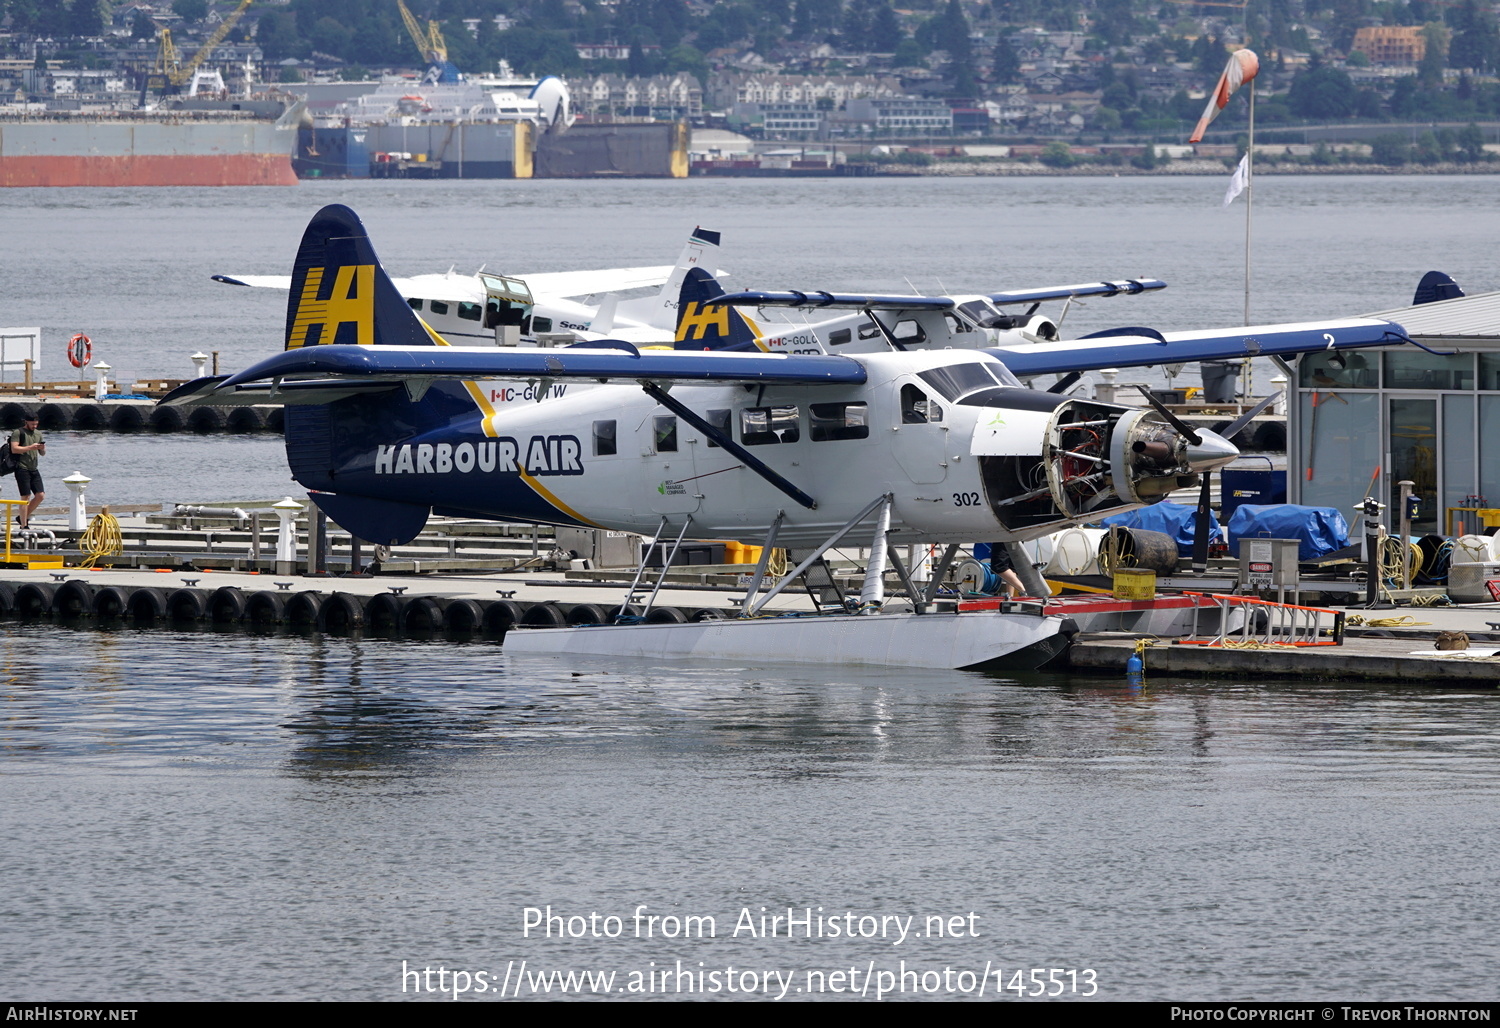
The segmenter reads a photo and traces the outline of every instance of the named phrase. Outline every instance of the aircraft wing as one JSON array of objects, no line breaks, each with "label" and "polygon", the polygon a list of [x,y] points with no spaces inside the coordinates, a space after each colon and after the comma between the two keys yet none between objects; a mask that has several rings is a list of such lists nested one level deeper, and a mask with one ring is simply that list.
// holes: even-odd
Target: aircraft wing
[{"label": "aircraft wing", "polygon": [[526,282],[534,294],[552,297],[567,298],[661,286],[673,272],[673,266],[652,266],[646,267],[563,272],[519,274],[513,276]]},{"label": "aircraft wing", "polygon": [[319,345],[284,351],[234,375],[192,380],[162,399],[162,405],[237,405],[249,402],[325,403],[357,393],[443,379],[465,380],[504,379],[575,380],[624,383],[857,385],[866,382],[866,369],[857,361],[842,356],[654,350],[641,351],[627,342],[610,341],[585,348],[525,349]]},{"label": "aircraft wing", "polygon": [[1048,300],[1092,296],[1108,297],[1122,294],[1132,295],[1166,288],[1166,282],[1156,279],[1127,279],[1123,280],[1018,290],[989,294],[988,298],[997,305],[1037,302]]},{"label": "aircraft wing", "polygon": [[[825,291],[744,291],[719,297],[712,303],[739,306],[864,310],[947,310],[957,306],[958,299],[946,296],[925,296],[833,293]],[[988,295],[988,299],[999,305],[1088,296],[1132,295],[1165,288],[1167,283],[1156,279],[1126,279],[1002,292]]]},{"label": "aircraft wing", "polygon": [[[673,269],[671,265],[647,267],[510,275],[527,283],[535,297],[566,298],[659,286],[666,281]],[[456,302],[484,302],[484,289],[475,275],[450,274],[431,274],[391,279],[402,296]],[[290,289],[291,277],[282,275],[231,275],[215,274],[210,278],[223,284],[286,290]]]},{"label": "aircraft wing", "polygon": [[1404,327],[1396,322],[1368,317],[1340,320],[1160,334],[1145,330],[1121,330],[1131,334],[1102,334],[1066,341],[987,348],[984,352],[997,356],[1018,377],[1122,367],[1176,364],[1210,360],[1235,360],[1253,356],[1291,355],[1327,349],[1345,349],[1411,342]]},{"label": "aircraft wing", "polygon": [[950,297],[831,293],[824,291],[792,291],[783,292],[761,291],[749,291],[726,294],[709,301],[706,305],[864,310],[948,310],[956,306],[956,301]]}]

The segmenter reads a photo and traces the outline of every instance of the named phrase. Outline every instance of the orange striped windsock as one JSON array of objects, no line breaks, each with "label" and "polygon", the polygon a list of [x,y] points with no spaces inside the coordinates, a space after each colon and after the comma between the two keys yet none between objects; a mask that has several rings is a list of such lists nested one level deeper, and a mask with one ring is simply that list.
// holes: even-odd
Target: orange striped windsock
[{"label": "orange striped windsock", "polygon": [[1232,95],[1241,85],[1254,79],[1259,69],[1258,56],[1250,49],[1242,49],[1232,53],[1224,71],[1211,95],[1202,115],[1189,140],[1190,144],[1200,142],[1208,126],[1227,105]]}]

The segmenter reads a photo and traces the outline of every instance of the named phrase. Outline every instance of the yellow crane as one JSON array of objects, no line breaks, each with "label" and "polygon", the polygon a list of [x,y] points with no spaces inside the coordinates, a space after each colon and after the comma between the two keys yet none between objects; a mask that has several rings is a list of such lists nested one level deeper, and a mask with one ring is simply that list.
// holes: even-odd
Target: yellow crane
[{"label": "yellow crane", "polygon": [[168,28],[163,28],[160,33],[157,57],[142,94],[143,101],[146,91],[175,92],[190,81],[198,67],[234,27],[253,0],[241,0],[239,5],[208,38],[204,44],[186,63],[182,63]]},{"label": "yellow crane", "polygon": [[[180,87],[190,81],[197,68],[211,53],[214,48],[224,39],[254,0],[241,0],[239,6],[226,18],[188,62],[174,72],[168,72],[168,78],[174,87]],[[168,30],[163,29],[163,36],[167,35]]]},{"label": "yellow crane", "polygon": [[396,0],[408,33],[424,58],[432,64],[441,65],[448,61],[446,43],[440,32],[438,21],[428,21],[426,31],[423,30],[415,17],[402,0]]}]

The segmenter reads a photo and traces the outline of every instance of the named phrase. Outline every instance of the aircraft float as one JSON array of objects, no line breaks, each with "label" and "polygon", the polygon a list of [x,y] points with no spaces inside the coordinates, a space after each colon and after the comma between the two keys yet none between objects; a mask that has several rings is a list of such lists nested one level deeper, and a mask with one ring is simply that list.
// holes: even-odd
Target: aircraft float
[{"label": "aircraft float", "polygon": [[[688,539],[741,539],[765,546],[737,619],[682,625],[626,625],[513,631],[504,643],[509,650],[652,656],[704,656],[960,667],[1042,663],[1066,645],[1066,620],[1031,612],[939,613],[932,610],[937,589],[961,544],[990,539],[1010,545],[1157,501],[1236,459],[1229,439],[1184,425],[1163,408],[1142,409],[1081,398],[1024,387],[1020,377],[1387,345],[1410,340],[1399,323],[1369,317],[1167,334],[1135,326],[1066,341],[1005,339],[999,306],[1074,295],[1127,295],[1161,287],[1152,280],[1127,280],[970,298],[797,292],[723,294],[682,304],[674,349],[650,349],[619,340],[587,341],[562,348],[454,346],[420,320],[385,273],[355,212],[338,204],[319,211],[305,232],[291,278],[284,351],[235,374],[192,381],[160,401],[168,405],[283,403],[287,456],[293,476],[332,520],[360,539],[393,546],[414,538],[431,514],[638,532],[675,548]],[[762,616],[768,601],[846,539],[871,551],[859,600],[831,617]],[[736,310],[777,304],[850,311],[876,333],[813,353],[768,352]],[[947,544],[924,590],[917,587],[896,550],[903,543]],[[526,381],[549,402],[494,405],[481,382]],[[787,547],[797,567],[763,592],[771,548]],[[903,582],[911,613],[884,613],[887,567]],[[715,289],[694,268],[682,288]]]}]

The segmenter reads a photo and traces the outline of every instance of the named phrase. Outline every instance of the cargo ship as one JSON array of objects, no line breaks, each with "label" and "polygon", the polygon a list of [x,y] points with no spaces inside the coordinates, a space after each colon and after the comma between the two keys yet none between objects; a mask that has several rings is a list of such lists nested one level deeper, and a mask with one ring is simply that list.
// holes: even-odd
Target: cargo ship
[{"label": "cargo ship", "polygon": [[294,185],[297,181],[291,160],[303,107],[298,103],[272,119],[257,110],[158,110],[87,112],[52,111],[0,117],[0,187],[119,186],[209,186]]},{"label": "cargo ship", "polygon": [[472,76],[455,82],[415,81],[393,77],[361,93],[333,101],[315,100],[299,131],[293,165],[300,177],[377,178],[433,178],[686,177],[688,128],[681,122],[575,124],[566,85],[558,77],[517,78],[503,61],[499,76]]}]

